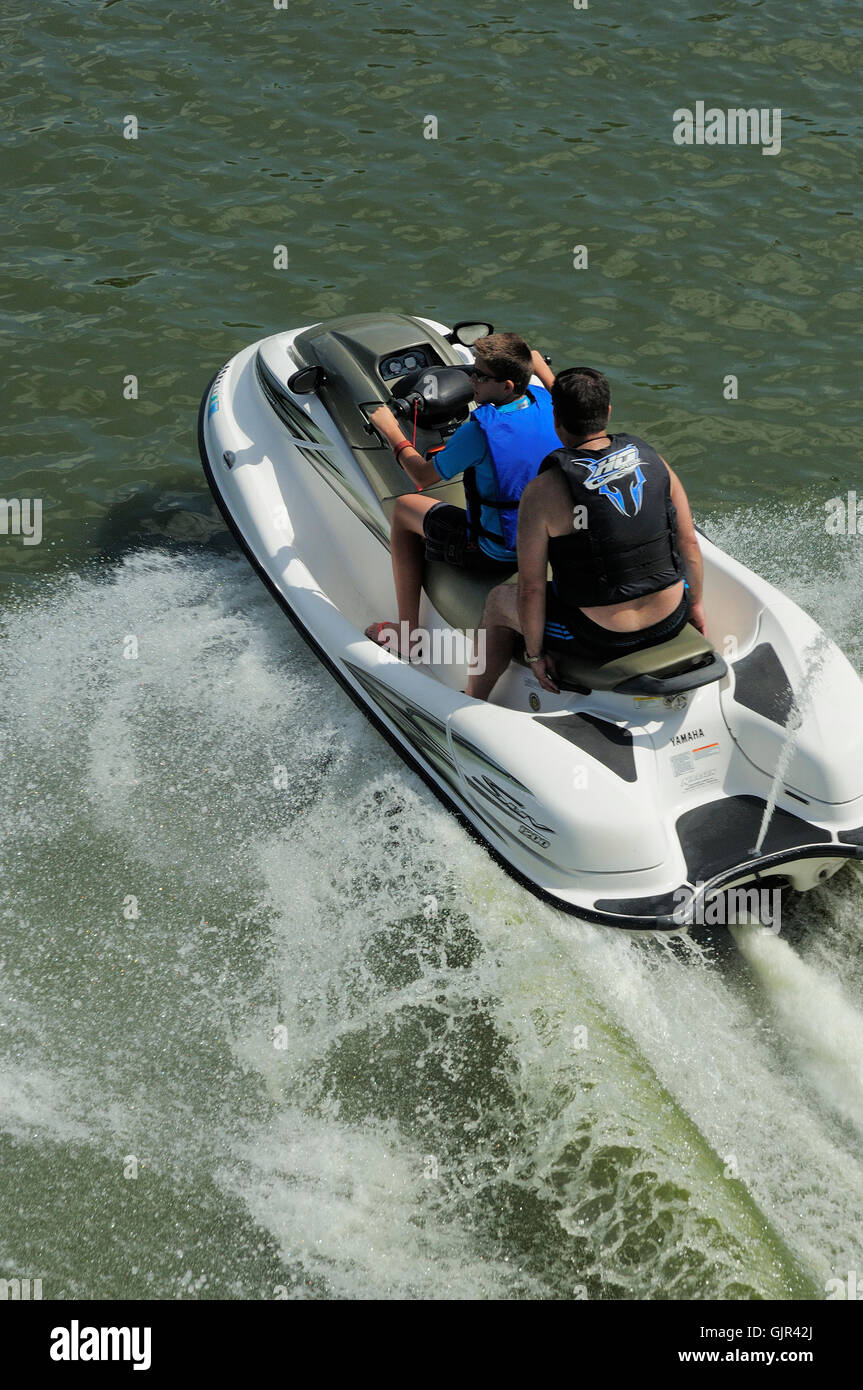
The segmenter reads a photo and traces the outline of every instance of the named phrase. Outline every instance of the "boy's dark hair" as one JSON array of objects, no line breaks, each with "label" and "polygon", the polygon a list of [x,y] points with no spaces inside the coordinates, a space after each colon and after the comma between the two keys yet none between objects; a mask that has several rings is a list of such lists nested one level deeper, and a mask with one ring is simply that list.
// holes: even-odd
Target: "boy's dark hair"
[{"label": "boy's dark hair", "polygon": [[500,332],[478,339],[474,345],[474,350],[487,364],[492,375],[500,381],[512,380],[515,391],[520,394],[526,390],[533,370],[532,365],[531,351],[524,339],[515,333]]},{"label": "boy's dark hair", "polygon": [[555,413],[560,424],[570,433],[577,436],[583,436],[604,429],[607,424],[610,401],[610,389],[608,381],[602,373],[587,367],[572,367],[557,374],[551,392]]}]

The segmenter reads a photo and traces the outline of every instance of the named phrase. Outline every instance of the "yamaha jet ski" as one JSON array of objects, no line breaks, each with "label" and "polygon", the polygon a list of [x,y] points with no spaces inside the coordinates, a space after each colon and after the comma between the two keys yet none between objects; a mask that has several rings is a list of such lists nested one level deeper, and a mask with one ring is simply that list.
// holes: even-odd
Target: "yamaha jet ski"
[{"label": "yamaha jet ski", "polygon": [[[634,930],[679,930],[731,887],[811,890],[863,853],[863,684],[845,657],[802,610],[700,533],[708,638],[689,625],[674,639],[603,664],[556,656],[560,694],[546,693],[521,659],[514,659],[486,703],[463,694],[488,591],[500,578],[427,562],[420,622],[430,639],[420,660],[404,660],[363,635],[373,617],[395,611],[388,524],[397,497],[415,488],[369,420],[381,403],[396,411],[422,454],[442,446],[471,410],[471,344],[493,329],[488,323],[447,326],[419,317],[385,313],[342,317],[268,337],[242,350],[222,367],[204,394],[199,417],[199,448],[207,479],[226,522],[263,581],[322,660],[397,750],[512,874],[544,898],[588,921]],[[465,506],[461,480],[425,489],[443,501]]]}]

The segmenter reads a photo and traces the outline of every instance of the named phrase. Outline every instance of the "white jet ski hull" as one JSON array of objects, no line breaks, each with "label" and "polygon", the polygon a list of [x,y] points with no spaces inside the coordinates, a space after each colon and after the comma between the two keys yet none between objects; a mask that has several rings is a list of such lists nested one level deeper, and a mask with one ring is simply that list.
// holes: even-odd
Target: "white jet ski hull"
[{"label": "white jet ski hull", "polygon": [[[370,620],[396,614],[388,545],[388,516],[394,492],[414,490],[406,476],[388,497],[395,465],[355,404],[366,390],[369,407],[387,397],[388,383],[408,349],[452,363],[472,360],[468,348],[445,342],[445,326],[404,315],[353,317],[272,336],[243,350],[222,368],[204,394],[199,419],[199,451],[212,492],[232,532],[271,592],[321,659],[396,749],[506,868],[541,897],[588,920],[631,930],[679,930],[732,885],[813,889],[849,860],[863,858],[863,685],[850,664],[804,612],[701,535],[709,638],[723,677],[687,689],[687,673],[670,678],[672,693],[581,688],[546,694],[523,664],[514,662],[486,704],[462,695],[472,649],[457,621],[444,617],[426,591],[420,620],[430,639],[424,664],[403,662],[362,635]],[[291,390],[286,382],[311,359],[325,361],[330,383],[311,393]],[[350,350],[369,341],[369,356],[353,380]],[[353,399],[346,396],[332,364],[343,362]],[[798,711],[800,724],[791,747],[786,729]],[[452,485],[432,489],[452,501]],[[771,796],[776,808],[762,829]],[[374,345],[385,350],[374,368]]]}]

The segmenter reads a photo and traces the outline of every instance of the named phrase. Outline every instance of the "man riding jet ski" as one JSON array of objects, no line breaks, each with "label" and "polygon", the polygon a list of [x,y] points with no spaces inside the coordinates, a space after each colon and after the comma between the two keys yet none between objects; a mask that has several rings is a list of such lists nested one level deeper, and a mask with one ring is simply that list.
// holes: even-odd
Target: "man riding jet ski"
[{"label": "man riding jet ski", "polygon": [[[393,651],[408,652],[411,634],[418,629],[424,558],[505,578],[512,574],[516,563],[516,529],[519,500],[526,484],[535,476],[544,458],[559,447],[549,390],[555,378],[543,358],[515,333],[499,333],[478,339],[474,347],[474,365],[470,372],[477,407],[432,459],[426,459],[404,435],[391,411],[385,405],[369,416],[419,490],[399,497],[391,518],[391,555],[399,615],[399,623],[375,622],[366,629],[366,635]],[[423,495],[423,489],[464,473],[467,509]],[[544,385],[528,386],[534,370]]]},{"label": "man riding jet ski", "polygon": [[[601,373],[589,368],[573,368],[559,374],[552,386],[554,424],[562,445],[543,461],[538,478],[528,483],[520,504],[518,530],[518,589],[503,584],[490,592],[482,621],[487,638],[485,669],[471,675],[466,692],[475,698],[487,698],[512,659],[515,633],[524,634],[527,661],[543,690],[558,693],[553,652],[582,653],[601,663],[675,638],[689,621],[703,634],[706,630],[702,598],[702,560],[688,502],[680,481],[659,454],[635,435],[606,433],[611,411],[609,383]],[[545,580],[550,559],[553,579]]]}]

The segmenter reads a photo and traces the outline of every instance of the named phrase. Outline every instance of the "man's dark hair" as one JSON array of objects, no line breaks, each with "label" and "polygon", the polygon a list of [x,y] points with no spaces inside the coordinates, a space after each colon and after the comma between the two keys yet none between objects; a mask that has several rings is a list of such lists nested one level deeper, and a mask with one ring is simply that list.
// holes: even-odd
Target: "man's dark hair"
[{"label": "man's dark hair", "polygon": [[610,389],[608,381],[602,373],[587,367],[572,367],[557,374],[551,392],[554,409],[559,423],[570,433],[577,436],[584,436],[604,429],[607,424],[610,401]]},{"label": "man's dark hair", "polygon": [[532,373],[532,362],[531,351],[527,343],[518,334],[507,332],[500,332],[480,338],[474,343],[474,351],[487,363],[490,373],[499,381],[512,380],[515,391],[520,394],[526,390]]}]

